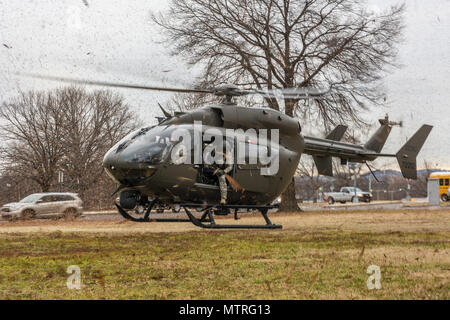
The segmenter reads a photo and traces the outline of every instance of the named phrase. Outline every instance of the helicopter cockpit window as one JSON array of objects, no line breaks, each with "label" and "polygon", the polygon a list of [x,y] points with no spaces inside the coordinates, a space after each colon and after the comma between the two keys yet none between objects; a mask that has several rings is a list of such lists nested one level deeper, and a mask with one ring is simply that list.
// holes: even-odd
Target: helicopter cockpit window
[{"label": "helicopter cockpit window", "polygon": [[156,126],[158,127],[149,128],[138,132],[133,135],[129,141],[125,141],[126,145],[121,151],[123,155],[128,161],[148,164],[171,163],[171,153],[174,146],[180,143],[179,139],[173,139],[172,134],[176,128],[168,126]]},{"label": "helicopter cockpit window", "polygon": [[125,149],[138,137],[144,134],[153,128],[153,126],[151,127],[142,128],[129,134],[120,141],[117,145],[116,151],[117,153]]}]

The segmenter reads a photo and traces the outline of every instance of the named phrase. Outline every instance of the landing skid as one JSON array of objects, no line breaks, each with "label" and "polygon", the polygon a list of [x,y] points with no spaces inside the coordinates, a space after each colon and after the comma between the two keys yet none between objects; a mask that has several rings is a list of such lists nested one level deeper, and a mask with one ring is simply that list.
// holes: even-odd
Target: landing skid
[{"label": "landing skid", "polygon": [[[119,212],[125,219],[136,222],[190,222],[199,227],[209,229],[282,229],[281,225],[272,224],[267,214],[269,209],[275,208],[275,206],[242,205],[226,205],[214,206],[210,205],[205,208],[201,218],[197,218],[191,213],[189,209],[199,207],[199,204],[179,204],[184,210],[188,218],[189,219],[176,219],[154,218],[150,218],[149,216],[155,202],[151,202],[145,213],[143,218],[136,218],[127,213],[117,202],[115,204]],[[234,216],[235,220],[239,220],[237,213],[239,209],[252,209],[260,211],[266,223],[265,225],[226,225],[216,224],[213,214],[226,215],[230,213],[230,210],[234,210]]]}]

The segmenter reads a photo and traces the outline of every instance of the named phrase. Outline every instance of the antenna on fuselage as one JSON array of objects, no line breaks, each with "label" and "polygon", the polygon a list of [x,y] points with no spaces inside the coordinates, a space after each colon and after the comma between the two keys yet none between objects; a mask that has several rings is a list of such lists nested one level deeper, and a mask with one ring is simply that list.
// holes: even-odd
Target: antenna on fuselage
[{"label": "antenna on fuselage", "polygon": [[158,105],[166,118],[171,118],[172,116],[170,113],[165,110],[159,102],[158,101]]}]

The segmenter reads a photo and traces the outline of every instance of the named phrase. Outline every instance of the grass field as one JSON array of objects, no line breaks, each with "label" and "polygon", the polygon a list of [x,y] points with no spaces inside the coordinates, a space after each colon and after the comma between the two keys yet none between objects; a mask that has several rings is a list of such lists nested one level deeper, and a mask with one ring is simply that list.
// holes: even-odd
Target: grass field
[{"label": "grass field", "polygon": [[[118,221],[98,221],[52,222],[46,221],[9,223],[0,225],[0,299],[206,299],[450,299],[450,210],[423,212],[415,211],[364,213],[348,212],[272,215],[273,222],[283,224],[285,228],[281,231],[205,231],[186,224],[140,224]],[[66,288],[67,268],[72,264],[81,268],[82,290],[70,290]],[[365,284],[369,276],[366,271],[371,264],[381,268],[381,290],[369,290]],[[261,222],[259,217],[247,217],[242,223]]]}]

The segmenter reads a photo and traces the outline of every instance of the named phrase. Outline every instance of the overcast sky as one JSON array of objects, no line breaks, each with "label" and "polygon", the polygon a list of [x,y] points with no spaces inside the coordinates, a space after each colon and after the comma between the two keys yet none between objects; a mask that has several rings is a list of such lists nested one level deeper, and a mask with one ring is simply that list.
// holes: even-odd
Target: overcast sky
[{"label": "overcast sky", "polygon": [[[18,90],[39,90],[61,86],[57,83],[18,77],[14,73],[23,72],[145,84],[187,86],[196,75],[196,71],[185,64],[182,59],[169,57],[169,47],[161,41],[160,31],[150,22],[150,12],[164,10],[167,6],[167,0],[86,0],[88,6],[81,0],[50,0],[30,1],[0,0],[0,95],[2,101],[16,95]],[[398,61],[403,67],[386,76],[384,83],[388,99],[385,107],[372,110],[366,117],[375,121],[388,112],[392,120],[404,120],[404,128],[395,128],[385,148],[385,152],[395,152],[424,122],[435,126],[419,158],[419,167],[425,158],[434,165],[450,168],[449,122],[450,118],[450,0],[408,0],[405,18],[406,28],[404,33],[405,41],[400,46]],[[154,122],[153,116],[160,114],[156,103],[167,101],[171,95],[167,93],[126,90],[120,92],[145,121]],[[368,4],[372,10],[383,10],[400,1],[396,0],[369,0]],[[393,169],[398,167],[392,162]]]}]

